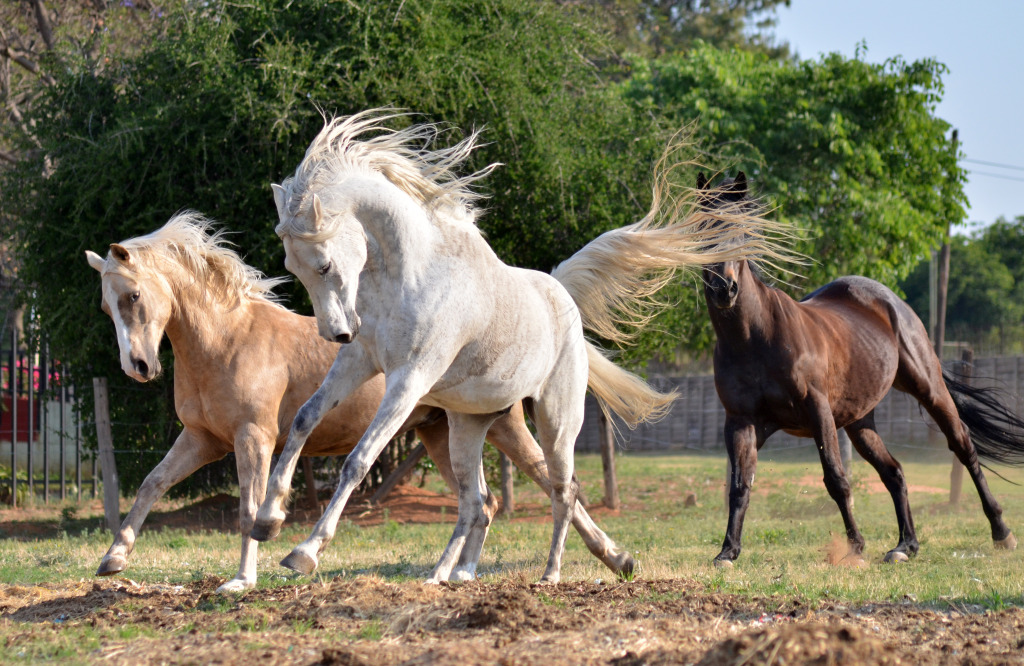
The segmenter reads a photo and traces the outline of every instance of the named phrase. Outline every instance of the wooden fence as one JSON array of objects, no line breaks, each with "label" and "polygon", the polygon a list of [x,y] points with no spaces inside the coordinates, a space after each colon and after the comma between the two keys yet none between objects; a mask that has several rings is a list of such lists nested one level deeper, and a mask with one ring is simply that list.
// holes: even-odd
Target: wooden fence
[{"label": "wooden fence", "polygon": [[[620,425],[617,437],[620,449],[626,451],[661,451],[685,449],[707,450],[724,449],[723,434],[725,414],[714,386],[713,375],[681,377],[651,377],[650,383],[663,391],[675,387],[680,395],[668,416],[656,423],[643,425],[632,431]],[[902,392],[891,390],[876,410],[876,424],[883,441],[897,444],[945,447],[944,440],[931,419],[915,400]],[[1024,357],[990,357],[975,360],[971,383],[976,386],[996,386],[1005,390],[1008,407],[1016,413],[1024,413],[1024,402],[1020,397],[1024,392]],[[576,451],[600,452],[600,411],[594,399],[588,395],[584,425],[576,444]],[[811,440],[794,437],[779,431],[769,439],[768,446],[779,448],[808,445]],[[945,364],[946,371],[959,372],[959,362],[951,361]]]}]

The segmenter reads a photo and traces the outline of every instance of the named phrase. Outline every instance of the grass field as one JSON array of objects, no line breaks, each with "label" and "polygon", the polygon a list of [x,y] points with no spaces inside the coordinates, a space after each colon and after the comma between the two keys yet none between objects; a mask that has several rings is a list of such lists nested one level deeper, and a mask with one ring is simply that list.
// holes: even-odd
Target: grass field
[{"label": "grass field", "polygon": [[[948,506],[949,454],[893,449],[904,464],[921,550],[909,565],[882,565],[881,558],[897,541],[894,512],[873,471],[861,460],[854,463],[855,515],[868,543],[863,567],[828,564],[827,553],[843,530],[840,515],[821,484],[821,471],[812,448],[762,454],[744,532],[744,549],[734,568],[723,571],[710,565],[722,542],[726,521],[723,486],[724,457],[698,454],[619,455],[618,468],[623,508],[616,514],[596,509],[596,520],[618,543],[633,550],[639,563],[638,579],[690,579],[708,591],[806,600],[895,601],[910,599],[926,605],[975,604],[992,609],[1024,604],[1024,577],[1020,576],[1022,553],[995,550],[974,488],[967,479],[960,507]],[[450,535],[451,524],[407,525],[388,520],[376,527],[360,527],[344,522],[320,561],[319,580],[372,574],[394,582],[425,578]],[[112,537],[97,529],[101,519],[83,510],[56,507],[47,515],[30,512],[38,520],[64,529],[58,538],[30,539],[13,532],[0,537],[0,582],[23,585],[89,580]],[[148,530],[144,527],[125,576],[137,582],[187,584],[211,575],[229,578],[237,568],[238,534],[177,529]],[[480,570],[483,581],[535,581],[543,571],[550,535],[550,507],[537,488],[521,480],[516,487],[521,520],[496,520],[488,538]],[[275,541],[261,547],[260,587],[275,587],[305,581],[280,568],[276,563],[307,534],[310,526],[291,526]],[[563,580],[608,580],[611,574],[587,552],[578,536],[570,532],[563,572]],[[1024,488],[988,474],[989,482],[1012,529],[1024,536]],[[591,503],[601,500],[601,469],[598,455],[578,455],[576,466]],[[1007,479],[1024,483],[1024,471],[996,468]],[[698,505],[684,508],[684,496],[693,492]],[[8,531],[20,531],[6,511]],[[427,487],[443,490],[435,476]]]}]

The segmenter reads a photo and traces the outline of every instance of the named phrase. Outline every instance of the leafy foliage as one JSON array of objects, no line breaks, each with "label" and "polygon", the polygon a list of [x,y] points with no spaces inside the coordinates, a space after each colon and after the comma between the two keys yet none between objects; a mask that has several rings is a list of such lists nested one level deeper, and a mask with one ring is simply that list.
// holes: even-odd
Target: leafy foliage
[{"label": "leafy foliage", "polygon": [[[173,39],[156,40],[138,54],[101,67],[87,58],[58,72],[30,119],[43,150],[4,177],[3,204],[18,225],[24,294],[50,338],[51,349],[83,378],[108,375],[113,391],[130,383],[120,370],[110,324],[98,311],[98,279],[82,258],[85,249],[101,251],[110,243],[153,230],[181,207],[197,209],[226,225],[251,264],[280,275],[283,250],[273,232],[276,216],[269,187],[292,171],[323,122],[317,104],[329,114],[345,114],[376,106],[406,107],[423,115],[415,119],[444,122],[463,128],[486,126],[485,141],[469,169],[500,161],[504,166],[489,179],[491,213],[481,221],[496,250],[511,264],[548,269],[601,231],[633,221],[640,212],[649,174],[648,121],[637,117],[593,67],[587,54],[603,52],[603,42],[588,24],[556,6],[522,0],[492,0],[484,3],[451,0],[368,3],[260,0],[242,5],[205,3],[166,16]],[[114,421],[153,424],[140,438],[139,448],[166,449],[174,418],[167,378],[139,399],[112,405]],[[120,473],[128,489],[140,482],[152,459]],[[307,312],[304,293],[296,282],[291,288],[292,305]]]},{"label": "leafy foliage", "polygon": [[[813,62],[776,61],[751,52],[719,50],[701,45],[685,55],[635,61],[633,75],[623,85],[624,92],[641,110],[658,115],[671,126],[695,120],[711,171],[744,169],[751,181],[776,208],[775,215],[807,232],[807,240],[799,246],[814,262],[799,269],[806,279],[790,278],[795,287],[816,286],[844,274],[867,275],[892,286],[916,264],[918,258],[940,243],[949,225],[964,219],[963,171],[957,163],[957,152],[947,136],[948,124],[933,114],[942,91],[941,76],[946,68],[931,59],[908,64],[898,58],[879,65],[831,54]],[[686,296],[683,309],[668,314],[662,326],[679,331],[696,349],[711,339],[701,305]]]},{"label": "leafy foliage", "polygon": [[[969,236],[958,235],[951,240],[950,269],[947,298],[946,339],[971,344],[978,352],[1003,354],[1021,350],[1020,340],[1024,325],[1024,215],[1011,222],[1001,218],[991,225]],[[901,285],[911,306],[927,322],[930,316],[929,289],[930,264],[927,260],[918,264]]]}]

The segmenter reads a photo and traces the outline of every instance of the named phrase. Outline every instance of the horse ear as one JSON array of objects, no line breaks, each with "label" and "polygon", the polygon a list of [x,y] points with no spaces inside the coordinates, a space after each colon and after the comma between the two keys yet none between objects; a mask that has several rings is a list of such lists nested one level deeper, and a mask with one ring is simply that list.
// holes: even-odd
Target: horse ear
[{"label": "horse ear", "polygon": [[133,258],[129,250],[120,244],[115,243],[110,245],[110,252],[114,259],[127,266],[133,266],[134,262]]},{"label": "horse ear", "polygon": [[97,271],[102,272],[105,260],[96,253],[86,249],[85,255],[89,265]]},{"label": "horse ear", "polygon": [[283,219],[285,213],[286,197],[286,190],[281,185],[272,183],[271,186],[279,218]]},{"label": "horse ear", "polygon": [[313,194],[313,203],[312,207],[314,220],[314,230],[319,231],[323,228],[323,216],[321,200],[317,194]]},{"label": "horse ear", "polygon": [[705,172],[699,172],[697,176],[696,185],[697,189],[702,190],[707,188],[708,180],[704,173]]},{"label": "horse ear", "polygon": [[732,191],[744,195],[746,195],[748,191],[747,180],[744,172],[739,170],[734,180],[732,187]]}]

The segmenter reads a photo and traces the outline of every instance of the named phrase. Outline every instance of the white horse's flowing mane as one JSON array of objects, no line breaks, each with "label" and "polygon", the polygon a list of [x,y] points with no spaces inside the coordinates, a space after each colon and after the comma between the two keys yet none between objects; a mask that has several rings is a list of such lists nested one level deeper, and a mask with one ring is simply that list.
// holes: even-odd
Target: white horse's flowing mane
[{"label": "white horse's flowing mane", "polygon": [[[472,185],[500,165],[494,164],[467,176],[456,176],[456,169],[466,161],[477,146],[478,129],[452,147],[432,149],[441,129],[434,123],[417,124],[397,131],[383,125],[389,120],[411,114],[389,109],[372,109],[349,116],[325,119],[325,125],[310,145],[293,175],[284,180],[289,217],[278,225],[276,233],[310,237],[310,230],[302,228],[295,217],[312,206],[312,196],[337,183],[351,173],[380,173],[390,182],[422,205],[436,224],[466,224],[474,227],[479,211],[473,204],[484,196],[473,190]],[[319,235],[330,236],[331,224],[329,219]],[[360,138],[371,132],[378,133],[368,138]]]},{"label": "white horse's flowing mane", "polygon": [[[225,232],[221,229],[211,233],[213,221],[194,211],[184,211],[175,215],[161,228],[149,234],[124,241],[118,244],[130,251],[138,273],[157,272],[171,277],[165,269],[167,262],[182,267],[190,277],[190,283],[178,285],[182,293],[198,292],[200,300],[209,296],[229,306],[234,306],[245,300],[260,300],[277,304],[277,297],[272,290],[288,278],[268,278],[259,270],[245,263],[224,237]],[[131,276],[133,270],[122,263],[108,259],[105,271]]]}]

